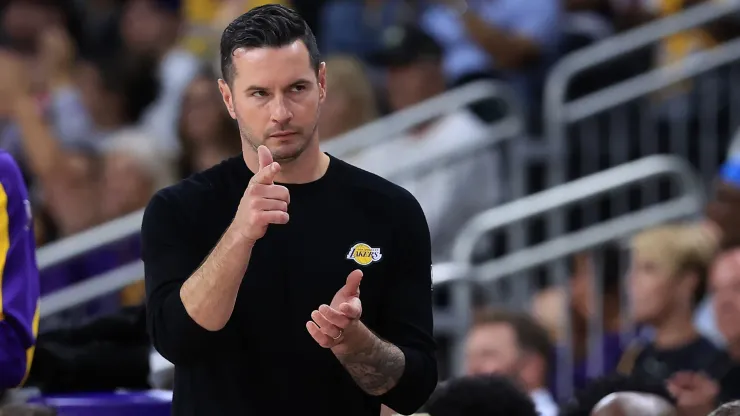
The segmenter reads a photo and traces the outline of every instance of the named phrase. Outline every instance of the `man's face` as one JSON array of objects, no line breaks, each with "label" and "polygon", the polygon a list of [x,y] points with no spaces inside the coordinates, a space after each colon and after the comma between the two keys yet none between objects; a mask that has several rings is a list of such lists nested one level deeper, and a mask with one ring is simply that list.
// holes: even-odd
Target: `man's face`
[{"label": "man's face", "polygon": [[735,249],[720,256],[714,263],[709,282],[709,289],[713,296],[713,306],[718,328],[727,341],[731,343],[735,343],[740,342],[740,321],[737,316],[740,316],[740,250]]},{"label": "man's face", "polygon": [[503,324],[487,324],[478,326],[472,329],[467,339],[466,350],[467,375],[499,374],[509,376],[518,376],[518,370],[520,355],[515,332],[511,326]]},{"label": "man's face", "polygon": [[634,253],[628,280],[629,296],[633,317],[637,323],[654,323],[666,314],[670,307],[671,300],[674,296],[675,282],[671,275],[670,271],[665,268],[663,264],[648,256],[642,256]]},{"label": "man's face", "polygon": [[230,86],[219,80],[219,85],[223,99],[231,116],[238,121],[243,145],[254,149],[263,144],[269,148],[276,162],[286,162],[294,160],[316,139],[315,135],[318,121],[320,108],[325,96],[325,69],[322,63],[317,76],[312,66],[307,48],[302,41],[296,41],[290,45],[279,48],[238,49],[233,55],[232,60],[235,73]]}]

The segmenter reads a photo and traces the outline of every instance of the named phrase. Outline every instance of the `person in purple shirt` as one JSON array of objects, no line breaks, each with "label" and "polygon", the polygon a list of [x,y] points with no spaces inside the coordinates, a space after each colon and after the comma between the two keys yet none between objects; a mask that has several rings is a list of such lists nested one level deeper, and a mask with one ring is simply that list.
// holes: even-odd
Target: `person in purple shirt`
[{"label": "person in purple shirt", "polygon": [[0,391],[16,387],[23,383],[30,369],[38,329],[39,315],[39,277],[35,254],[35,245],[31,211],[27,190],[18,165],[6,151],[0,151]]}]

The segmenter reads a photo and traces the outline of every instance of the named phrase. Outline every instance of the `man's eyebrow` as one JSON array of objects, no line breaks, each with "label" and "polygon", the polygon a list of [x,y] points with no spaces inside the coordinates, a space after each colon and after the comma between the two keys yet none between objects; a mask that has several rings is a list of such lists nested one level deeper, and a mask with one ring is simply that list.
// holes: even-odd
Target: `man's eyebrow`
[{"label": "man's eyebrow", "polygon": [[245,89],[246,92],[255,91],[261,91],[268,90],[268,88],[256,85],[252,85]]},{"label": "man's eyebrow", "polygon": [[[270,89],[268,88],[263,86],[255,85],[251,85],[245,89],[245,92],[262,91],[266,91]],[[307,79],[302,78],[295,81],[289,85],[289,88],[292,87],[299,85],[304,84],[310,83],[311,82]]]}]

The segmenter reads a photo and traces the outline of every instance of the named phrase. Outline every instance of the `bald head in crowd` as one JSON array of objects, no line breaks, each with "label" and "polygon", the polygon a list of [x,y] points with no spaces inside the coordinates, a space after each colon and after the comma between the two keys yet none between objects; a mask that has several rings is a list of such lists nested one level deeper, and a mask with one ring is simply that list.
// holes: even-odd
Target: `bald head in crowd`
[{"label": "bald head in crowd", "polygon": [[572,399],[561,408],[560,416],[643,416],[647,415],[664,416],[678,416],[675,401],[662,382],[618,374],[614,374],[594,380],[583,389],[577,392]]},{"label": "bald head in crowd", "polygon": [[610,394],[601,400],[594,408],[591,413],[592,416],[641,416],[645,415],[660,416],[677,416],[677,410],[670,402],[663,398],[654,394],[634,392],[620,392]]}]

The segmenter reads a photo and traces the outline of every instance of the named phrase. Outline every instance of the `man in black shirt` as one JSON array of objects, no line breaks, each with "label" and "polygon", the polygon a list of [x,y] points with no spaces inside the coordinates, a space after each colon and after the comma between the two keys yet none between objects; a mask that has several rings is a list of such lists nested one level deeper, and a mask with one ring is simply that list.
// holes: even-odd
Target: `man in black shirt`
[{"label": "man in black shirt", "polygon": [[432,329],[430,237],[426,221],[418,202],[402,188],[321,152],[316,127],[320,106],[325,97],[326,67],[319,59],[314,35],[297,13],[280,6],[267,4],[240,16],[225,29],[221,42],[222,74],[219,87],[228,110],[239,125],[244,153],[157,193],[147,208],[142,226],[143,256],[146,268],[147,324],[155,348],[176,366],[173,411],[177,415],[379,415],[381,403],[403,414],[413,413],[427,400],[438,380]]}]

